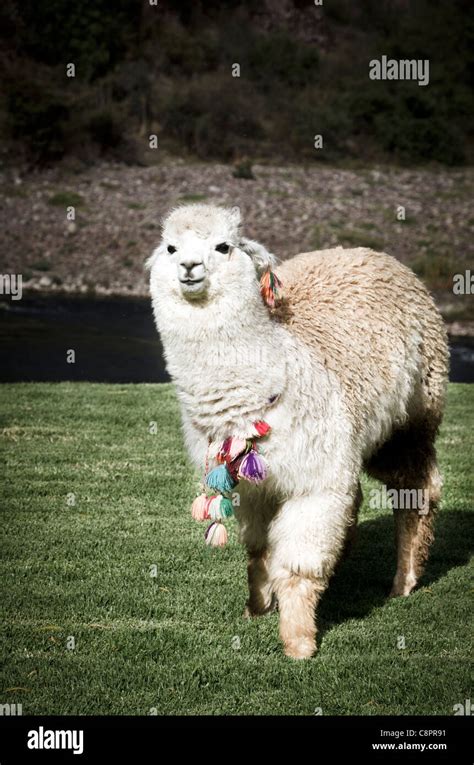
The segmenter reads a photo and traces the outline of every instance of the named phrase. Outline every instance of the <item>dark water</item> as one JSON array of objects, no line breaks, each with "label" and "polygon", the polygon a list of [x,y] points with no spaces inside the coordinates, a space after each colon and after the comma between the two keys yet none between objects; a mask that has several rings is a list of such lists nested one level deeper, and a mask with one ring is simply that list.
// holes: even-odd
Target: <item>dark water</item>
[{"label": "dark water", "polygon": [[[142,299],[40,296],[24,298],[20,301],[0,301],[0,382],[35,381],[86,381],[123,383],[132,382],[162,382],[170,380],[165,369],[160,341],[153,322],[150,301]],[[451,350],[451,382],[474,382],[474,338],[453,338]],[[75,351],[75,364],[67,363],[67,352],[70,348]]]}]

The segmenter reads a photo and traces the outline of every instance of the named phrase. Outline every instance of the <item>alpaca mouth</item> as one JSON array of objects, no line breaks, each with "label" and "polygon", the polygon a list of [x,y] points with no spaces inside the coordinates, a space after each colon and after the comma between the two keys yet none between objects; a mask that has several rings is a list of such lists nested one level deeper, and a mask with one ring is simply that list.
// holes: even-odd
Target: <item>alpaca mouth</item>
[{"label": "alpaca mouth", "polygon": [[198,279],[184,278],[185,279],[179,278],[181,292],[187,299],[200,298],[205,293],[206,289],[205,281],[207,280],[203,277]]},{"label": "alpaca mouth", "polygon": [[190,285],[199,284],[203,282],[204,281],[204,277],[203,277],[199,279],[189,279],[191,278],[182,279],[180,278],[179,280],[181,284]]}]

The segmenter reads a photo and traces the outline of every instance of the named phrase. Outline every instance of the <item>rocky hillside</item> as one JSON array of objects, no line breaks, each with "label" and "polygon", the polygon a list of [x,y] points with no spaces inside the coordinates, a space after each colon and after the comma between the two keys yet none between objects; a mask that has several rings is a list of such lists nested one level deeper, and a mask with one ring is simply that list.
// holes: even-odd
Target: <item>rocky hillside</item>
[{"label": "rocky hillside", "polygon": [[[369,169],[344,169],[316,166],[255,166],[253,181],[234,177],[230,166],[219,164],[169,162],[146,168],[103,163],[73,175],[60,168],[30,174],[4,173],[0,183],[0,247],[3,273],[22,273],[24,289],[86,293],[147,295],[147,279],[143,264],[160,238],[160,218],[175,204],[198,201],[241,206],[246,234],[261,240],[282,259],[302,251],[342,244],[346,246],[366,246],[391,253],[414,268],[434,292],[450,321],[472,318],[472,296],[453,296],[453,274],[465,271],[474,260],[472,199],[474,183],[473,169],[440,170],[404,169],[382,166]],[[75,220],[67,220],[67,207],[75,207]],[[405,220],[400,220],[399,206],[405,207]]]}]

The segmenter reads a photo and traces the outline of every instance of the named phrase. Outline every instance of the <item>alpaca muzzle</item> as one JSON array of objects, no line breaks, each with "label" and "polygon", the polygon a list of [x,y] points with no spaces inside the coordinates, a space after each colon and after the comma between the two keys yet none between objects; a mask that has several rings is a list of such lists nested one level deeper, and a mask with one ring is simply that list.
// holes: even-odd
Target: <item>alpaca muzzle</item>
[{"label": "alpaca muzzle", "polygon": [[181,291],[185,294],[199,294],[205,289],[206,275],[205,269],[202,262],[196,262],[182,261],[178,266],[178,278],[180,283]]}]

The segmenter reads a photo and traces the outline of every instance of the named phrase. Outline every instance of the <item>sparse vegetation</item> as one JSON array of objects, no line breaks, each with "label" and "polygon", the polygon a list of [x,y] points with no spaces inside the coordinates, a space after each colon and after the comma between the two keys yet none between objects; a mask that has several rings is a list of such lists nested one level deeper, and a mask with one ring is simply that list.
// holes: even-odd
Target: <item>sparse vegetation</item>
[{"label": "sparse vegetation", "polygon": [[40,259],[42,260],[38,260],[34,261],[31,265],[31,268],[37,271],[45,272],[50,270],[51,268],[51,263],[44,259]]},{"label": "sparse vegetation", "polygon": [[53,205],[51,206],[66,207],[71,206],[75,207],[79,207],[84,205],[84,201],[83,197],[79,194],[75,192],[67,191],[61,191],[52,195],[48,200],[48,204]]},{"label": "sparse vegetation", "polygon": [[242,160],[235,163],[233,173],[233,177],[242,179],[247,180],[255,180],[255,176],[253,172],[252,164],[250,160]]},{"label": "sparse vegetation", "polygon": [[180,196],[179,201],[182,203],[189,203],[202,202],[206,200],[208,196],[201,194],[194,194],[190,193],[188,194],[184,194]]}]

